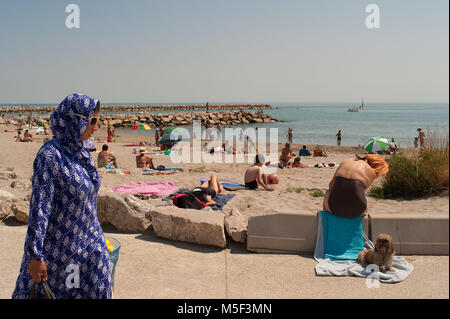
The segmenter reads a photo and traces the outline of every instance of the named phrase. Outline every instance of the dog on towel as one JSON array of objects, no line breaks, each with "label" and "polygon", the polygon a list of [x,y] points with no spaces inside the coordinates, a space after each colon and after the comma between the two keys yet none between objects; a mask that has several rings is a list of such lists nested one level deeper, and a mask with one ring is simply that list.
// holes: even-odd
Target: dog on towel
[{"label": "dog on towel", "polygon": [[392,266],[393,262],[393,258],[395,253],[393,249],[393,241],[391,236],[386,234],[380,234],[376,240],[374,249],[367,249],[363,250],[359,253],[357,258],[359,263],[363,265],[364,267],[371,264],[374,264],[378,266],[380,270],[383,268],[389,271],[394,272],[395,270]]}]

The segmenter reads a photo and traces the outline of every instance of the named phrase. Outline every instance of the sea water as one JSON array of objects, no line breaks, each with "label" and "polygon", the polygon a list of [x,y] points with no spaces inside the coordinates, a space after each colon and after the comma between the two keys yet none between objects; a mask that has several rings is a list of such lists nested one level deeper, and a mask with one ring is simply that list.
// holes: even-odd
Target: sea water
[{"label": "sea water", "polygon": [[[390,138],[394,138],[397,143],[404,146],[411,146],[417,134],[417,128],[422,128],[426,133],[428,129],[448,134],[449,126],[449,104],[436,103],[410,104],[387,103],[383,104],[365,104],[364,109],[358,112],[347,112],[348,107],[357,107],[358,105],[339,103],[268,103],[278,108],[263,110],[268,114],[281,121],[276,123],[263,123],[231,126],[235,128],[240,127],[244,129],[251,127],[265,128],[267,133],[267,141],[270,137],[269,128],[278,128],[277,135],[272,134],[272,141],[283,143],[287,141],[287,134],[288,128],[293,128],[294,132],[293,142],[297,144],[337,145],[336,134],[338,130],[342,130],[342,137],[341,146],[352,146],[363,145],[368,139],[378,136],[384,136]],[[145,131],[134,131],[129,128],[116,128],[116,134],[150,135],[154,135],[155,128]],[[155,111],[149,113],[175,113],[187,111]],[[137,105],[154,105],[157,103],[133,103]],[[193,127],[185,127],[191,133]],[[121,103],[121,105],[134,105],[131,103]],[[104,105],[118,105],[118,102]]]}]

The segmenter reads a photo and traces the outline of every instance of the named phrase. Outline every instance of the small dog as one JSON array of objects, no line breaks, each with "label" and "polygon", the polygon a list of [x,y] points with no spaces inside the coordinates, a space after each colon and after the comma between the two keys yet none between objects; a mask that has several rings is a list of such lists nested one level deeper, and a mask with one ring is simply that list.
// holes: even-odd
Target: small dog
[{"label": "small dog", "polygon": [[365,267],[371,264],[375,264],[381,269],[383,268],[389,271],[393,272],[396,270],[392,267],[393,259],[395,253],[393,249],[393,241],[391,236],[386,234],[380,234],[376,240],[374,249],[366,249],[361,251],[358,255],[358,262]]}]

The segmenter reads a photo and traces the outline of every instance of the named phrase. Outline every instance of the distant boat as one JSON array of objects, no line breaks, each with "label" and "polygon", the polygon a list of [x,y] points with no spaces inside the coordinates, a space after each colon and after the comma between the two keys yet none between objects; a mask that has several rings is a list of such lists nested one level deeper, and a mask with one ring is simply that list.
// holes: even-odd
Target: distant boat
[{"label": "distant boat", "polygon": [[362,99],[362,102],[360,106],[358,107],[352,108],[348,108],[347,112],[359,112],[360,110],[364,110],[364,104]]}]

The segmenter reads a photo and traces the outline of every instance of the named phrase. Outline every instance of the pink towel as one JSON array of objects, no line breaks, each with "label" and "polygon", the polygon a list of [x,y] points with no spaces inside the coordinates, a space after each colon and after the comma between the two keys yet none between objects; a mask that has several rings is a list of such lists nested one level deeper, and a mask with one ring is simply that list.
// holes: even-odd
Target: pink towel
[{"label": "pink towel", "polygon": [[176,190],[178,188],[175,184],[168,182],[169,183],[161,182],[154,182],[152,183],[130,183],[130,184],[112,188],[113,191],[128,194],[133,194],[140,193],[140,194],[161,196],[169,194]]}]

